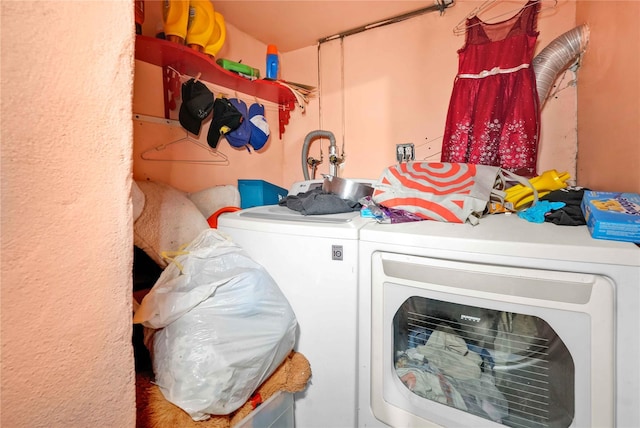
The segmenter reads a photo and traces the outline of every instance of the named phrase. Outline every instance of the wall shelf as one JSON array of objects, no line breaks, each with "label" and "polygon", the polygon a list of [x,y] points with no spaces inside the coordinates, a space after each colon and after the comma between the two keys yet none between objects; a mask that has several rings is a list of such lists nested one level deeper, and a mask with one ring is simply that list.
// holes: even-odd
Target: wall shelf
[{"label": "wall shelf", "polygon": [[279,105],[279,124],[280,138],[284,133],[284,129],[289,120],[290,112],[295,109],[296,98],[290,89],[274,81],[260,79],[256,80],[249,80],[222,68],[211,58],[186,46],[164,40],[146,36],[136,35],[135,59],[155,65],[163,68],[163,78],[165,109],[165,118],[169,119],[169,111],[176,109],[176,102],[180,97],[181,85],[178,74],[172,70],[184,75],[195,76],[200,75],[200,79],[209,82],[249,95],[275,103]]}]

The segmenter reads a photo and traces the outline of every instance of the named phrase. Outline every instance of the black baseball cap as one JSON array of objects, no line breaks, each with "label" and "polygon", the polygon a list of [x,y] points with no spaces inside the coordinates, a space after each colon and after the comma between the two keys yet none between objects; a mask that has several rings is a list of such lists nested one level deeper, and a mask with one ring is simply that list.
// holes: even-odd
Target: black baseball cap
[{"label": "black baseball cap", "polygon": [[200,132],[202,122],[210,115],[213,109],[214,101],[214,94],[200,81],[195,81],[193,78],[183,84],[181,89],[182,97],[182,102],[179,113],[179,120],[181,125],[188,131],[193,134],[198,135]]},{"label": "black baseball cap", "polygon": [[221,135],[223,135],[238,128],[241,124],[243,120],[243,114],[226,98],[216,98],[214,102],[213,111],[213,115],[208,133],[207,140],[210,147],[216,148]]}]

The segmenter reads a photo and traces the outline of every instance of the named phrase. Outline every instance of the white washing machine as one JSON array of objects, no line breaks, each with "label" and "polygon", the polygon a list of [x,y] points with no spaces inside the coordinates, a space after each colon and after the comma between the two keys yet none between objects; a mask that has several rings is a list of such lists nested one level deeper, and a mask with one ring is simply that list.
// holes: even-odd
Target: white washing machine
[{"label": "white washing machine", "polygon": [[[270,273],[289,301],[296,315],[299,326],[295,349],[303,354],[310,361],[312,376],[307,389],[295,395],[295,423],[298,428],[351,428],[356,426],[357,316],[358,242],[360,228],[372,221],[360,217],[358,212],[312,216],[306,216],[282,206],[271,205],[251,208],[221,215],[218,220],[218,230],[227,234]],[[297,182],[289,193],[294,194],[305,190]]]}]

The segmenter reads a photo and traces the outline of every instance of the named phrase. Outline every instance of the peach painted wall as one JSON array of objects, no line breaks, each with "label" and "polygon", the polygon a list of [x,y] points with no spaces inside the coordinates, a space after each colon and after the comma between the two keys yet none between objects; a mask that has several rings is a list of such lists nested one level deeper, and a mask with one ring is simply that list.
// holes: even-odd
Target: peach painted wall
[{"label": "peach painted wall", "polygon": [[[439,160],[447,108],[457,67],[457,51],[464,42],[464,36],[455,36],[452,30],[481,1],[459,0],[444,15],[434,12],[396,24],[383,27],[317,46],[312,46],[281,55],[281,72],[284,79],[318,86],[320,97],[313,99],[304,112],[294,110],[282,141],[273,134],[268,146],[259,153],[248,154],[221,143],[221,151],[230,157],[229,166],[193,166],[175,163],[162,164],[140,161],[137,151],[163,141],[170,141],[185,134],[179,127],[136,125],[134,173],[138,177],[164,181],[188,191],[216,184],[235,184],[237,178],[261,178],[285,187],[303,178],[301,154],[304,138],[310,131],[321,129],[333,132],[341,155],[344,149],[345,161],[339,169],[339,176],[377,178],[385,167],[395,162],[395,145],[401,143],[415,143],[417,159]],[[546,103],[542,113],[539,171],[554,168],[575,175],[577,143],[576,87],[567,83],[575,81],[575,74],[568,70],[559,78],[561,91]],[[558,6],[541,11],[538,23],[539,33],[538,52],[556,37],[576,26],[574,0],[559,0]],[[228,39],[230,45],[219,56],[233,59],[239,58],[263,70],[265,46],[232,27]],[[158,95],[159,74],[152,78],[154,72],[144,65],[138,67],[134,107],[135,112],[152,112],[151,106],[161,107],[161,103],[148,103],[143,98]],[[520,0],[503,0],[481,15],[486,20],[498,15],[500,20],[510,16],[525,2]],[[329,171],[327,139],[312,141],[310,155],[324,160],[318,170],[318,176]],[[268,118],[275,125],[277,119],[273,110]],[[206,135],[207,127],[200,133]]]},{"label": "peach painted wall", "polygon": [[640,1],[583,1],[578,3],[577,16],[589,24],[591,31],[589,52],[585,57],[578,81],[578,132],[579,140],[578,163],[578,180],[581,185],[597,190],[603,190],[640,193],[640,56]]},{"label": "peach painted wall", "polygon": [[132,209],[130,200],[132,131],[131,116],[131,89],[133,78],[133,10],[129,1],[1,1],[0,9],[2,19],[1,170],[2,283],[1,306],[2,368],[1,426],[6,427],[133,427],[135,423],[134,367],[131,334]]},{"label": "peach painted wall", "polygon": [[[286,131],[285,183],[301,179],[300,143],[308,131],[319,127],[334,132],[341,150],[343,143],[347,161],[339,169],[340,176],[377,178],[384,168],[395,162],[395,145],[402,143],[413,143],[416,148],[416,160],[439,160],[446,115],[458,61],[457,51],[464,44],[464,36],[453,35],[453,28],[482,1],[458,0],[454,6],[446,10],[442,16],[435,12],[323,44],[320,48],[320,107],[310,107],[306,117],[292,119],[294,131]],[[542,112],[541,126],[542,131],[538,166],[541,172],[553,168],[575,174],[576,130],[576,87],[568,86],[546,104]],[[573,1],[560,0],[555,8],[542,8],[538,21],[539,37],[536,53],[562,33],[575,26],[575,5]],[[503,20],[513,15],[524,2],[504,0],[479,15],[488,20],[496,16]],[[293,63],[286,71],[317,63],[316,46],[286,55],[287,64]],[[300,74],[290,80],[310,81],[318,74],[316,69],[304,76]],[[325,160],[319,171],[328,173],[327,140],[322,143]],[[312,156],[319,158],[320,140],[312,143]],[[567,71],[563,81],[573,81],[572,71]]]},{"label": "peach painted wall", "polygon": [[[272,136],[267,147],[259,153],[250,154],[222,145],[222,150],[232,160],[228,166],[190,166],[141,162],[134,151],[136,176],[170,182],[186,190],[195,190],[215,184],[233,184],[237,178],[262,178],[285,187],[303,178],[301,150],[305,136],[312,130],[322,129],[334,132],[341,154],[343,146],[346,161],[339,170],[340,176],[377,178],[382,169],[395,161],[395,144],[414,142],[418,159],[438,159],[448,103],[457,66],[457,50],[464,44],[463,36],[454,36],[452,28],[481,2],[474,0],[459,0],[442,15],[431,13],[403,22],[323,44],[285,53],[281,57],[282,78],[319,86],[320,98],[313,99],[304,112],[294,110],[282,141]],[[578,184],[602,189],[638,191],[640,187],[640,170],[634,166],[640,150],[633,140],[638,134],[639,113],[637,67],[638,58],[630,53],[638,50],[638,27],[634,24],[639,5],[635,2],[559,0],[555,7],[542,9],[538,23],[540,33],[536,53],[562,34],[585,22],[590,28],[590,40],[577,73],[567,70],[558,76],[550,98],[542,108],[539,172],[550,169],[569,172]],[[264,45],[232,27],[227,43],[220,55],[234,59],[240,58],[264,71]],[[138,124],[136,134],[136,149],[184,135],[179,127],[159,127],[149,133],[151,126]],[[325,157],[317,173],[328,173],[328,140],[312,141],[310,155],[316,158]],[[140,71],[140,79],[136,79],[135,100],[157,91],[157,80],[148,80],[146,72]],[[503,0],[481,16],[485,19],[512,11],[525,2],[519,0]],[[149,111],[149,106],[162,104],[140,101],[138,110]],[[275,110],[268,112],[269,122],[276,123]],[[143,90],[139,82],[145,80]]]}]

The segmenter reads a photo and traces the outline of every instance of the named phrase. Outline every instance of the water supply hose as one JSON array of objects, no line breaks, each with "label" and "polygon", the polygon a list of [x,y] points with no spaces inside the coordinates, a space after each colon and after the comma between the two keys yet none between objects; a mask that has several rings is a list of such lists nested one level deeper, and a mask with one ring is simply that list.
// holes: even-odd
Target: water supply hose
[{"label": "water supply hose", "polygon": [[336,142],[334,134],[330,131],[316,130],[317,131],[312,131],[305,137],[302,149],[302,163],[303,175],[305,180],[310,180],[310,178],[307,167],[307,160],[309,149],[310,144],[313,139],[321,137],[328,138],[330,142],[330,147],[336,148]]},{"label": "water supply hose", "polygon": [[541,110],[548,96],[553,83],[561,72],[568,68],[585,49],[588,42],[589,34],[589,30],[587,25],[583,24],[559,36],[550,43],[537,55],[533,59],[533,63],[540,108]]}]

